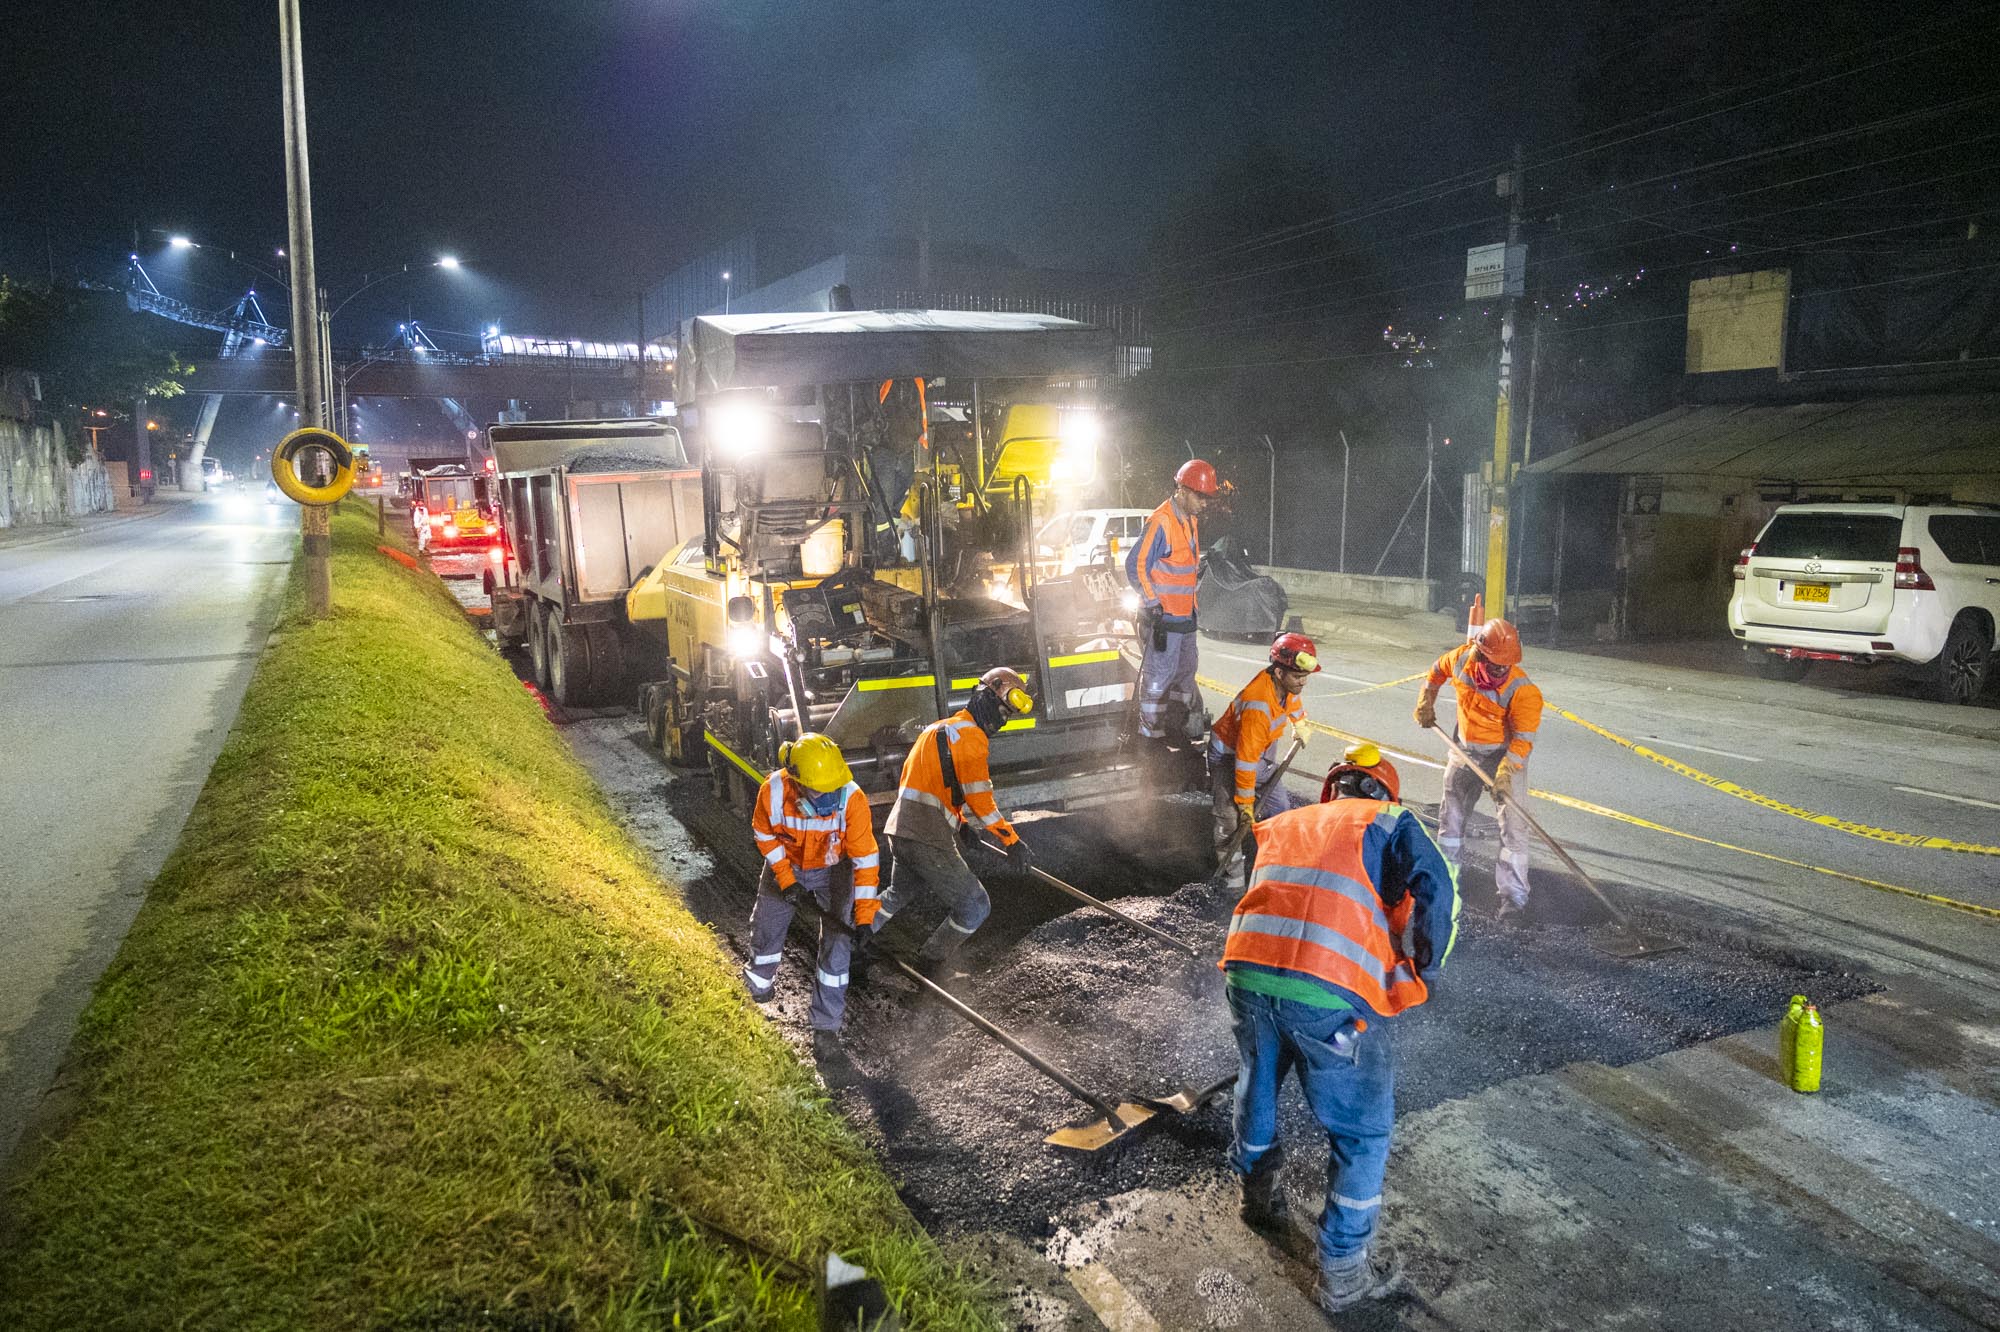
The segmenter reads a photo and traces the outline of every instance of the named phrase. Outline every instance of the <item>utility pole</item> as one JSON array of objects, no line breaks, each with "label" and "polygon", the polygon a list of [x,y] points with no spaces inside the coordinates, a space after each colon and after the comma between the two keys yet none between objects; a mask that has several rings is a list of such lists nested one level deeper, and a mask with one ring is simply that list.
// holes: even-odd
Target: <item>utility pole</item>
[{"label": "utility pole", "polygon": [[[302,424],[328,428],[323,391],[322,328],[318,308],[310,188],[299,0],[279,0],[281,72],[288,209],[288,257],[296,387]],[[305,505],[301,514],[308,611],[313,618],[323,618],[331,612],[330,513],[326,505]]]},{"label": "utility pole", "polygon": [[1343,428],[1338,432],[1343,448],[1343,462],[1338,570],[1342,574],[1346,573],[1345,564],[1345,549],[1346,545],[1351,449]]},{"label": "utility pole", "polygon": [[1511,271],[1511,258],[1520,240],[1524,191],[1522,149],[1515,145],[1513,164],[1506,181],[1509,206],[1507,238],[1502,267],[1503,315],[1498,370],[1494,444],[1490,490],[1489,528],[1484,607],[1488,618],[1505,616],[1506,608],[1509,504],[1512,478],[1511,437],[1512,347],[1518,303]]},{"label": "utility pole", "polygon": [[1427,586],[1432,522],[1432,500],[1434,469],[1434,429],[1432,423],[1427,420],[1426,433],[1426,471],[1424,480],[1425,512],[1420,578]]}]

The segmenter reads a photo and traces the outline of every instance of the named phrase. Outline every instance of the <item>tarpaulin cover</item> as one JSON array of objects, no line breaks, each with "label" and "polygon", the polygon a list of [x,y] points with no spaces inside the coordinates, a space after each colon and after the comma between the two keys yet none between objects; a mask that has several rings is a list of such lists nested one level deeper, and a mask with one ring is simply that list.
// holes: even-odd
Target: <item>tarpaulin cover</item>
[{"label": "tarpaulin cover", "polygon": [[677,427],[653,420],[502,423],[488,428],[498,474],[508,475],[566,467],[578,472],[617,472],[685,469],[690,466]]},{"label": "tarpaulin cover", "polygon": [[683,336],[677,364],[678,401],[691,403],[722,390],[866,382],[922,376],[964,379],[1087,377],[1107,375],[1111,368],[1112,335],[1109,329],[1039,314],[916,310],[891,310],[701,316],[692,321]]},{"label": "tarpaulin cover", "polygon": [[1787,370],[1804,371],[2000,357],[2000,246],[1982,240],[1895,254],[1828,253],[1805,256],[1792,265],[1791,326],[1785,360]]},{"label": "tarpaulin cover", "polygon": [[1257,573],[1239,547],[1228,537],[1220,537],[1210,544],[1197,589],[1197,613],[1201,628],[1213,633],[1256,635],[1275,635],[1283,626],[1288,607],[1288,595],[1275,579]]}]

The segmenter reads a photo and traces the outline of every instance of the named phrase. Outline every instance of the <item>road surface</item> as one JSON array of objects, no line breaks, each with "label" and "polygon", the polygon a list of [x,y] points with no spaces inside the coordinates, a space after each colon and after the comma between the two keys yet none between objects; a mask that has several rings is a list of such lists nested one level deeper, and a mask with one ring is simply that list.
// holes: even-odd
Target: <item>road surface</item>
[{"label": "road surface", "polygon": [[272,622],[297,539],[295,508],[206,498],[162,501],[162,513],[48,542],[0,548],[0,751],[6,754],[0,797],[5,859],[0,859],[0,1162],[9,1156],[63,1059],[76,1019],[175,840],[229,728]]}]

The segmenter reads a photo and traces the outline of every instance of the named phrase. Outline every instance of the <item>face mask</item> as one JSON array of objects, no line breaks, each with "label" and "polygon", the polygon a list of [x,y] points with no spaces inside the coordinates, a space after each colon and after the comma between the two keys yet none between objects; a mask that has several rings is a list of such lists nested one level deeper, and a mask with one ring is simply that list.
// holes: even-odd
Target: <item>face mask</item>
[{"label": "face mask", "polygon": [[1506,668],[1496,666],[1483,658],[1474,661],[1472,673],[1475,680],[1483,688],[1497,688],[1505,679],[1508,673]]},{"label": "face mask", "polygon": [[841,793],[838,789],[832,792],[820,793],[807,792],[807,803],[814,813],[822,817],[833,814],[839,805]]},{"label": "face mask", "polygon": [[996,734],[1004,724],[1005,718],[1004,706],[996,695],[984,684],[974,689],[968,701],[967,708],[979,728],[989,736]]}]

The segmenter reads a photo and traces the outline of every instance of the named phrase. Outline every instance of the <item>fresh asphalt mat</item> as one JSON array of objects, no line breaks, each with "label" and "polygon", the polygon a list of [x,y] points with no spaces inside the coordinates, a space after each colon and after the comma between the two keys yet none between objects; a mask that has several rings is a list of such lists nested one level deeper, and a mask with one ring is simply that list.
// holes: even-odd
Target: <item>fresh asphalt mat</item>
[{"label": "fresh asphalt mat", "polygon": [[[1560,873],[1537,867],[1535,903],[1522,925],[1493,923],[1490,868],[1468,867],[1458,942],[1432,1001],[1395,1021],[1398,1113],[1404,1117],[1527,1076],[1584,1064],[1622,1067],[1773,1022],[1792,993],[1807,992],[1823,1007],[1879,989],[1869,977],[1733,935],[1668,911],[1647,911],[1643,925],[1685,945],[1659,957],[1621,961],[1588,947],[1584,931],[1600,920],[1586,893]],[[1044,1250],[1095,1204],[1149,1190],[1225,1196],[1230,1097],[1188,1115],[1162,1115],[1103,1153],[1072,1156],[1041,1141],[1050,1128],[1091,1118],[1091,1111],[938,1004],[917,1001],[909,983],[880,967],[854,981],[845,1036],[846,1066],[822,1070],[839,1105],[880,1149],[915,1215],[940,1233],[1013,1236]],[[1211,1083],[1236,1066],[1220,975],[1011,871],[995,856],[975,862],[994,898],[994,915],[968,949],[959,997],[1112,1100]],[[1183,797],[1110,812],[1039,818],[1020,825],[1047,869],[1217,956],[1235,897],[1202,882],[1207,802]],[[591,718],[566,729],[617,809],[688,893],[692,908],[741,951],[758,861],[741,817],[713,801],[704,775],[676,775],[647,750],[632,718]],[[1281,1100],[1281,1139],[1291,1145],[1286,1180],[1296,1210],[1315,1211],[1324,1182],[1325,1139],[1293,1088]],[[769,1015],[802,1046],[812,967],[809,938],[795,928]],[[911,952],[940,914],[928,902],[905,912],[888,937]]]}]

